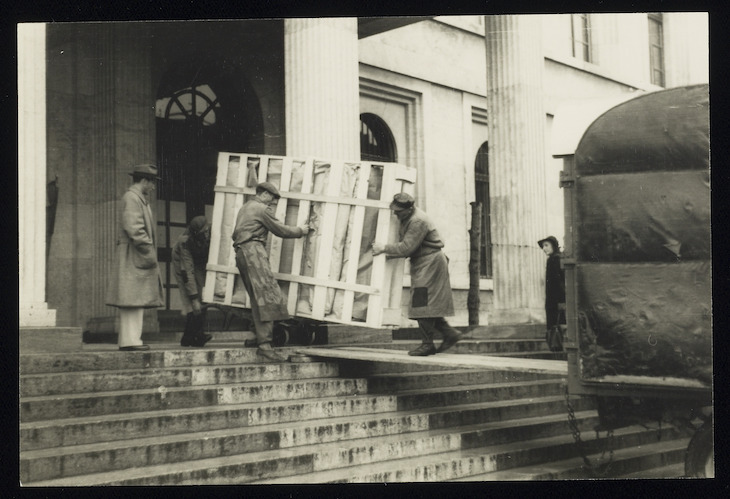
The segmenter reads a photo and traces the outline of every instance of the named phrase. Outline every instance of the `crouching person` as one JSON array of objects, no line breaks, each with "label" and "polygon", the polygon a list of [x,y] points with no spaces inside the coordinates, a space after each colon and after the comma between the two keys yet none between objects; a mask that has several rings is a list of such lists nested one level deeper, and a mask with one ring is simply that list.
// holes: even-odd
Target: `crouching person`
[{"label": "crouching person", "polygon": [[[425,356],[446,351],[459,341],[463,335],[448,324],[444,317],[455,315],[448,271],[448,259],[441,249],[444,245],[433,223],[423,211],[415,207],[413,197],[405,193],[397,193],[390,207],[400,221],[399,243],[385,245],[375,242],[373,246],[373,255],[384,253],[388,256],[410,258],[411,281],[409,311],[408,317],[417,320],[423,340],[421,346],[407,353],[412,356]],[[438,349],[434,346],[433,338],[436,331],[444,338]]]},{"label": "crouching person", "polygon": [[235,227],[232,236],[236,253],[236,264],[250,299],[258,348],[257,352],[265,361],[280,362],[289,360],[275,351],[271,344],[273,336],[273,321],[289,319],[286,301],[272,272],[266,248],[267,239],[270,232],[279,237],[286,238],[299,238],[308,234],[310,227],[306,224],[298,227],[286,225],[276,219],[273,207],[280,196],[276,187],[268,182],[262,182],[256,186],[256,196],[242,206],[237,216]]},{"label": "crouching person", "polygon": [[186,230],[177,240],[172,251],[172,260],[174,272],[179,287],[183,315],[187,315],[184,333],[181,342],[181,346],[203,347],[213,336],[204,333],[206,312],[202,305],[201,296],[205,281],[206,266],[210,241],[210,226],[204,216],[198,216],[192,219]]}]

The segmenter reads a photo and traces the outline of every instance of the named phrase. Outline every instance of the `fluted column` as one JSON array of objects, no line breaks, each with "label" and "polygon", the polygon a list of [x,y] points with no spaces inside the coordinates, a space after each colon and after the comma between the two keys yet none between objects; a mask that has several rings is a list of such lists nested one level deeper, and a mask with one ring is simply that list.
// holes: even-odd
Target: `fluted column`
[{"label": "fluted column", "polygon": [[285,19],[285,70],[286,146],[288,155],[316,156],[328,159],[359,160],[359,89],[357,19],[353,18],[321,19]]},{"label": "fluted column", "polygon": [[46,41],[44,24],[18,24],[18,202],[20,304],[19,327],[50,327],[56,324],[55,310],[48,309],[45,292],[46,274],[46,105],[45,79]]},{"label": "fluted column", "polygon": [[490,324],[516,324],[544,321],[543,290],[545,257],[536,245],[537,240],[546,235],[545,192],[545,115],[543,107],[542,90],[544,59],[541,48],[541,22],[539,16],[521,15],[486,16],[487,98],[490,131],[489,164],[491,225],[494,284],[494,309]]}]

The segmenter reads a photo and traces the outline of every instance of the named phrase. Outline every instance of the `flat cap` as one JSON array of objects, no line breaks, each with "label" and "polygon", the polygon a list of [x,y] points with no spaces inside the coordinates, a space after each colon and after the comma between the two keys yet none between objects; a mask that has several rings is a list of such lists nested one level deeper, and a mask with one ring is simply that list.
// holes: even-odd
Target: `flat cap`
[{"label": "flat cap", "polygon": [[411,208],[415,202],[414,198],[410,195],[406,193],[401,192],[394,195],[393,201],[391,202],[390,207],[391,210],[399,210]]},{"label": "flat cap", "polygon": [[156,165],[150,164],[141,164],[134,166],[133,171],[129,173],[130,177],[136,175],[148,178],[152,178],[158,180],[162,179],[158,175],[158,170]]},{"label": "flat cap", "polygon": [[272,183],[268,182],[261,182],[256,187],[256,192],[266,191],[272,194],[275,198],[279,198],[280,194],[278,190]]}]

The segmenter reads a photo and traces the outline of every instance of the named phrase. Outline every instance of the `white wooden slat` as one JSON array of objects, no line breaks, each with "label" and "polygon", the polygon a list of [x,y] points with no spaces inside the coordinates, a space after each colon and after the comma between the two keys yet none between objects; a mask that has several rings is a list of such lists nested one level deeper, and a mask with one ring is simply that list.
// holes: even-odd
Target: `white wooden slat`
[{"label": "white wooden slat", "polygon": [[[362,231],[364,223],[365,207],[361,206],[357,206],[353,208],[352,224],[348,229],[351,239],[351,243],[348,259],[348,265],[345,282],[349,284],[356,284],[361,248],[360,249]],[[369,163],[361,163],[358,173],[358,182],[355,194],[355,197],[359,199],[366,198],[368,190],[368,182],[371,170]],[[343,301],[343,306],[340,319],[344,322],[350,322],[352,319],[352,315],[354,304],[354,291],[348,290],[344,292]]]},{"label": "white wooden slat", "polygon": [[[336,226],[337,212],[339,205],[335,203],[325,203],[322,218],[320,222],[320,235],[319,250],[313,276],[318,279],[329,280],[329,276],[331,253],[327,248],[332,248]],[[343,173],[343,166],[341,162],[330,162],[330,168],[328,182],[326,188],[326,192],[328,196],[337,196],[340,192]],[[312,316],[316,318],[325,319],[325,312],[327,289],[325,286],[315,286],[312,301]]]},{"label": "white wooden slat", "polygon": [[[395,241],[388,239],[390,232],[392,215],[390,208],[382,208],[378,214],[375,241],[381,243],[390,243]],[[374,257],[371,284],[382,291],[385,288],[387,280],[385,275],[386,265],[386,256],[384,253]],[[370,326],[375,327],[380,324],[382,315],[383,302],[380,295],[371,295],[369,298],[368,310],[366,323]],[[384,167],[380,201],[392,200],[395,191],[395,169]]]},{"label": "white wooden slat", "polygon": [[[383,201],[367,199],[349,198],[337,196],[320,195],[311,193],[302,193],[280,192],[282,198],[297,200],[304,200],[314,202],[327,202],[347,205],[380,208],[388,208],[390,201]],[[215,186],[215,192],[227,192],[237,194],[241,194],[251,195],[255,194],[255,188],[249,187]]]},{"label": "white wooden slat", "polygon": [[[371,294],[381,294],[380,290],[373,286],[351,282],[330,280],[324,281],[313,277],[274,272],[274,277],[278,280],[294,283],[307,284],[323,287],[328,287],[362,293]],[[238,275],[237,267],[212,264],[207,265],[212,270],[225,273],[236,276]]]},{"label": "white wooden slat", "polygon": [[[301,269],[303,252],[306,236],[295,240],[292,256],[292,267],[291,272],[292,276],[297,276],[301,275]],[[301,188],[303,193],[311,193],[313,186],[313,161],[311,158],[304,161],[302,184]],[[299,291],[299,286],[297,282],[291,282],[287,296],[288,309],[290,313],[296,315],[296,310]],[[297,216],[297,226],[300,226],[308,222],[311,204],[309,201],[300,201]]]},{"label": "white wooden slat", "polygon": [[[391,310],[401,310],[402,285],[404,272],[404,259],[386,259],[385,268],[385,273],[389,278],[383,291],[382,295],[382,307],[384,311],[388,310],[389,323],[397,320],[396,324],[400,322],[400,317],[394,318],[395,313]],[[397,192],[404,192],[413,195],[415,186],[409,179],[413,177],[409,175],[403,175],[405,169],[401,168],[397,168],[394,171],[396,177],[395,182],[396,188],[394,194]],[[399,240],[399,224],[395,223],[391,225],[388,238],[391,242]],[[394,167],[399,167],[402,165],[393,165]],[[385,321],[381,318],[381,324]]]},{"label": "white wooden slat", "polygon": [[[208,258],[208,262],[212,261],[218,263],[217,259],[219,254],[221,237],[221,228],[224,212],[226,194],[221,192],[216,192],[214,198],[213,220],[211,222],[211,238]],[[233,155],[226,153],[220,153],[218,157],[217,168],[216,185],[224,185],[227,178],[230,160]],[[216,272],[206,271],[206,281],[202,295],[202,301],[212,303],[214,300],[214,296],[216,276]]]}]

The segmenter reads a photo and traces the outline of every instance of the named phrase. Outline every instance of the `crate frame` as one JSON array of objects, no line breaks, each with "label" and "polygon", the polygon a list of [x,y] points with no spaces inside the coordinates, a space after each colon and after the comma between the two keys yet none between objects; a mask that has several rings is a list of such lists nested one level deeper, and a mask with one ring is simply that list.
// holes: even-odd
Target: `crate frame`
[{"label": "crate frame", "polygon": [[[263,182],[269,178],[269,166],[272,160],[282,162],[279,191],[281,195],[275,209],[278,220],[284,220],[291,200],[299,200],[296,225],[307,223],[314,203],[323,203],[319,247],[312,277],[302,275],[302,261],[306,238],[294,239],[291,273],[280,272],[282,257],[282,239],[270,233],[267,246],[272,272],[279,283],[288,283],[288,290],[284,294],[290,314],[295,317],[374,328],[400,325],[402,319],[401,300],[405,267],[405,258],[387,258],[385,254],[373,256],[370,285],[356,283],[361,240],[366,208],[378,208],[375,241],[386,243],[398,242],[399,222],[389,208],[394,194],[404,192],[413,195],[415,191],[416,169],[402,164],[385,162],[329,160],[313,157],[301,158],[297,157],[226,152],[219,152],[213,215],[211,223],[211,241],[206,269],[206,281],[202,296],[203,303],[250,309],[250,298],[246,295],[243,301],[233,301],[235,279],[240,279],[231,238],[236,216],[244,202],[244,196],[255,196],[255,187],[246,185],[250,177],[249,160],[258,159],[257,182]],[[350,233],[349,263],[344,281],[330,279],[328,265],[335,236],[336,222],[339,206],[350,206],[352,222],[348,227]],[[346,165],[359,167],[359,180],[353,197],[341,197],[340,192],[342,178]],[[313,193],[315,163],[330,164],[329,178],[323,195]],[[344,291],[341,317],[325,313],[328,289]],[[368,199],[368,180],[373,167],[383,167],[383,175],[379,199]],[[296,309],[301,285],[313,286],[312,313],[303,313]],[[364,322],[352,318],[356,292],[367,295],[367,314]],[[233,221],[227,234],[222,234],[226,196],[235,195],[232,209]],[[303,166],[302,192],[289,192],[295,162]],[[239,159],[239,171],[234,185],[227,185],[228,170],[234,157]],[[225,296],[215,296],[215,281],[222,272],[226,278]],[[231,240],[230,251],[222,253],[221,242]]]}]

